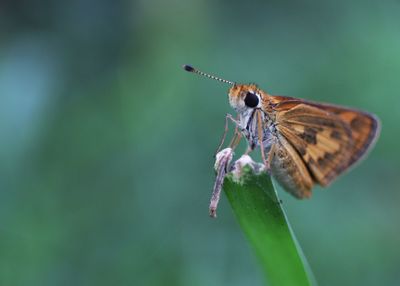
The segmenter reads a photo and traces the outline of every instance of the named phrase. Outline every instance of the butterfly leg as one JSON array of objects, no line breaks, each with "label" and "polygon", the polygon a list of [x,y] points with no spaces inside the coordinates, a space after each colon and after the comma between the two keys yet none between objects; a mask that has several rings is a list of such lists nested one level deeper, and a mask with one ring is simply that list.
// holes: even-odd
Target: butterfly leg
[{"label": "butterfly leg", "polygon": [[230,114],[226,114],[225,121],[225,126],[223,135],[221,139],[221,141],[215,153],[216,154],[221,151],[221,149],[225,141],[228,130],[229,132],[228,119],[232,121],[235,125],[235,129],[234,136],[231,141],[229,145],[233,150],[238,144],[240,140],[241,136],[240,132],[238,132],[238,128],[239,122]]},{"label": "butterfly leg", "polygon": [[270,168],[270,161],[272,152],[269,153],[268,160],[266,159],[263,141],[264,137],[264,126],[261,114],[261,111],[257,110],[257,125],[258,139],[260,147],[263,163],[268,174],[270,174],[271,173]]},{"label": "butterfly leg", "polygon": [[213,189],[212,196],[210,200],[209,211],[209,215],[214,218],[216,217],[216,213],[221,191],[223,185],[224,179],[228,171],[228,167],[233,157],[233,150],[230,148],[226,148],[219,152],[216,156],[216,160],[214,168],[217,174]]},{"label": "butterfly leg", "polygon": [[238,145],[240,142],[242,135],[243,134],[238,131],[238,127],[237,126],[235,127],[234,136],[230,142],[229,145],[230,148],[235,149]]}]

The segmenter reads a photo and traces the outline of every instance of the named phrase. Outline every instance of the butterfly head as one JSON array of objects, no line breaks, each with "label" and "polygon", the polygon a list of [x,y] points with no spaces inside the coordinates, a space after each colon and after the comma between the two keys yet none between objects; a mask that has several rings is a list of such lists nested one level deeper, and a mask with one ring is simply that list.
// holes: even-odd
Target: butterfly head
[{"label": "butterfly head", "polygon": [[234,84],[230,89],[228,94],[229,96],[229,102],[232,108],[233,108],[240,113],[248,110],[261,107],[261,95],[258,91],[256,84]]}]

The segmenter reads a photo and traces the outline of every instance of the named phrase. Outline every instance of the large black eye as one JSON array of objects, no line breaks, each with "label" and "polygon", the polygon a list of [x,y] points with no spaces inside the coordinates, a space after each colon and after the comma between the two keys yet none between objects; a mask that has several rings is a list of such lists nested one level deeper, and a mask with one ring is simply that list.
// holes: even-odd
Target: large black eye
[{"label": "large black eye", "polygon": [[256,94],[249,92],[247,92],[247,93],[244,100],[246,106],[252,108],[256,107],[258,105],[259,101],[258,96]]}]

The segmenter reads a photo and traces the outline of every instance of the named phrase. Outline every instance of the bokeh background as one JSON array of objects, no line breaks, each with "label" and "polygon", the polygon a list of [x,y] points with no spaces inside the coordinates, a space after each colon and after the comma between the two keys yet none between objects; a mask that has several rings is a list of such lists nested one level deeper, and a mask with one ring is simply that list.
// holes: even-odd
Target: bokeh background
[{"label": "bokeh background", "polygon": [[325,190],[317,188],[311,200],[299,201],[278,189],[291,224],[320,285],[400,285],[400,154],[399,150],[400,128],[400,1],[394,1],[243,1],[163,1],[159,0],[139,1],[75,0],[69,1],[2,1],[0,6],[0,285],[264,285],[260,268],[223,196],[217,220],[208,218],[208,204],[213,183],[213,154],[222,134],[225,114],[231,111],[227,101],[227,86],[182,71],[181,64],[190,63],[203,70],[237,82],[255,82],[272,94],[286,95],[356,107],[375,113],[383,120],[381,137],[368,159]]}]

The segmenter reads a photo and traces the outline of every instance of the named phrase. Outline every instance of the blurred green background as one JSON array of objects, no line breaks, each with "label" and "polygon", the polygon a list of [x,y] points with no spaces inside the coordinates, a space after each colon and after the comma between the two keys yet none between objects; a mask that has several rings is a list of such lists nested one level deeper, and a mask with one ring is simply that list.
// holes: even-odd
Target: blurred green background
[{"label": "blurred green background", "polygon": [[317,187],[311,200],[299,201],[278,189],[291,224],[320,285],[400,285],[400,241],[400,153],[398,149],[400,136],[400,1],[394,1],[211,1],[108,1],[104,0],[40,1],[3,1],[0,8],[0,285],[264,285],[260,268],[223,196],[217,221],[208,218],[208,204],[214,179],[213,154],[222,134],[225,114],[231,111],[227,99],[228,86],[186,73],[180,67],[188,62],[203,70],[237,82],[255,82],[268,92],[357,107],[377,114],[382,119],[382,133],[376,147],[365,161],[325,190]]}]

